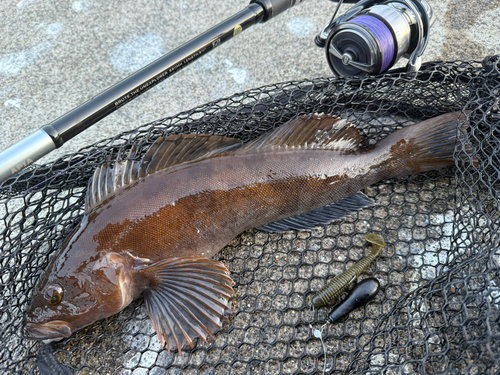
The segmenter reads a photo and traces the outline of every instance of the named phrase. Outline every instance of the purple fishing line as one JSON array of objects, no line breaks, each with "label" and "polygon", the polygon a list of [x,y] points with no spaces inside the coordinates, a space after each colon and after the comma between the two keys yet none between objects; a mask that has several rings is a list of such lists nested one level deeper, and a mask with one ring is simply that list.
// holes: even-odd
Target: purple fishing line
[{"label": "purple fishing line", "polygon": [[364,26],[370,30],[374,35],[378,41],[382,50],[382,65],[380,73],[386,70],[389,66],[393,59],[395,50],[394,41],[392,34],[388,28],[383,22],[376,18],[372,16],[366,15],[361,15],[349,21],[357,24]]}]

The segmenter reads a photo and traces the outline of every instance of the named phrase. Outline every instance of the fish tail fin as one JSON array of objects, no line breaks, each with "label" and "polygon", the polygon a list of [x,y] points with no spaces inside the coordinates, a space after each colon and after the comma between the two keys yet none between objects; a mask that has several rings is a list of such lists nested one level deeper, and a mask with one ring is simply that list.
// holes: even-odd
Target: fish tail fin
[{"label": "fish tail fin", "polygon": [[440,169],[446,167],[455,165],[457,159],[465,159],[469,158],[472,164],[477,165],[477,160],[473,155],[473,148],[469,142],[467,132],[468,124],[466,120],[467,113],[457,112],[453,112],[426,120],[407,127],[390,135],[378,144],[383,147],[390,147],[392,153],[406,161],[404,170],[399,170],[399,175],[406,175]]}]

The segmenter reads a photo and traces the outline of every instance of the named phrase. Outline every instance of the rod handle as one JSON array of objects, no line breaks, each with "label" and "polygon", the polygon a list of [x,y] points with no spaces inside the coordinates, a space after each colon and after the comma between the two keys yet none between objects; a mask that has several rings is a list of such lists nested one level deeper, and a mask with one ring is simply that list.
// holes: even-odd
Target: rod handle
[{"label": "rod handle", "polygon": [[0,153],[0,184],[7,179],[19,171],[50,152],[56,148],[56,146],[51,137],[42,128],[27,137],[11,146],[4,151]]}]

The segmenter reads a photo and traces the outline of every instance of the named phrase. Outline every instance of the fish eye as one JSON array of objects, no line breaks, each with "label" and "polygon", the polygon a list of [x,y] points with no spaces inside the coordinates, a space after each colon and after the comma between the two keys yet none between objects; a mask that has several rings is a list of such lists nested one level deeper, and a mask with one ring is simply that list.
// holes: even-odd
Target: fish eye
[{"label": "fish eye", "polygon": [[56,305],[60,303],[62,299],[63,295],[63,290],[61,286],[56,284],[50,284],[46,289],[44,296],[49,305]]}]

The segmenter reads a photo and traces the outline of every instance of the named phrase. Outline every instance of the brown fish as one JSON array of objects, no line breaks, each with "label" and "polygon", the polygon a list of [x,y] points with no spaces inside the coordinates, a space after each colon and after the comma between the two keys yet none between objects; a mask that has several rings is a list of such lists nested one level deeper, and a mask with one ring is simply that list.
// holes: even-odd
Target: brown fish
[{"label": "brown fish", "polygon": [[311,115],[298,118],[253,141],[243,144],[237,140],[214,135],[174,135],[159,139],[139,162],[132,160],[137,150],[133,148],[128,159],[116,162],[114,168],[106,163],[96,170],[88,186],[85,214],[81,223],[66,239],[41,277],[26,315],[23,337],[41,340],[58,340],[100,319],[116,314],[141,295],[162,346],[181,348],[184,343],[191,345],[197,336],[205,340],[221,327],[221,319],[229,308],[233,292],[229,272],[221,262],[209,259],[239,233],[255,227],[272,231],[302,230],[341,218],[373,203],[358,191],[379,181],[454,165],[453,155],[458,136],[464,144],[466,125],[458,112],[444,115],[396,131],[368,150],[359,150],[360,133],[351,123],[326,115]]}]

